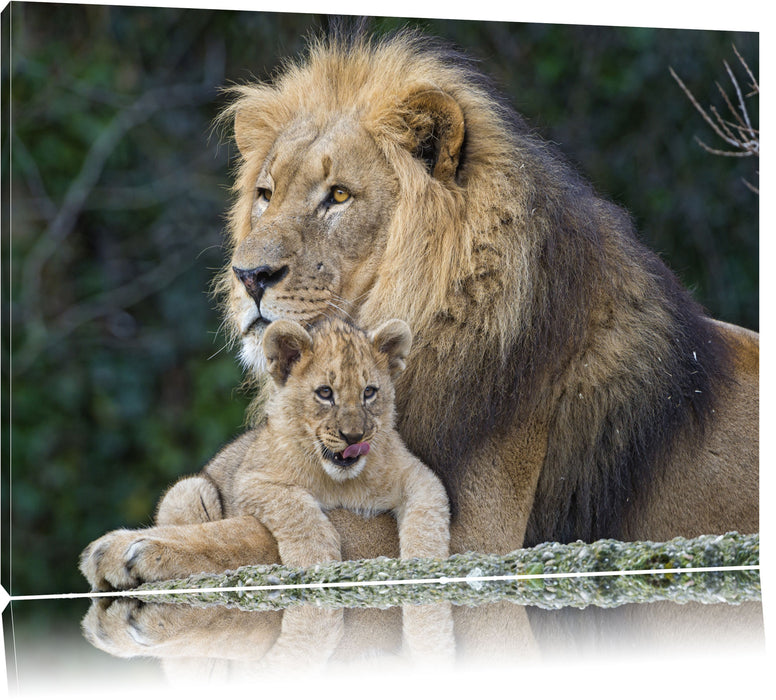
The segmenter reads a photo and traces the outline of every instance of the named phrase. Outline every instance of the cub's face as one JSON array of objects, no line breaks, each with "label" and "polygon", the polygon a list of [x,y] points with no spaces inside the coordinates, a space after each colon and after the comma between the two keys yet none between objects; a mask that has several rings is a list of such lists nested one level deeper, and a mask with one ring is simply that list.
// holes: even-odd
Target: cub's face
[{"label": "cub's face", "polygon": [[402,321],[392,320],[370,335],[337,319],[317,324],[309,333],[295,322],[279,321],[268,326],[263,343],[270,372],[277,386],[277,393],[270,406],[270,418],[274,411],[282,412],[285,426],[290,426],[290,438],[334,480],[343,481],[358,476],[367,464],[370,453],[380,449],[385,432],[394,429],[394,400],[393,377],[401,370],[411,339],[408,326]]},{"label": "cub's face", "polygon": [[356,477],[363,469],[383,427],[391,428],[393,421],[393,388],[388,371],[379,367],[368,347],[347,347],[345,353],[327,343],[330,347],[316,349],[307,367],[302,368],[298,377],[290,377],[281,393],[289,400],[296,403],[293,409],[297,416],[301,408],[300,424],[305,428],[305,438],[320,459],[323,468],[335,481]]}]

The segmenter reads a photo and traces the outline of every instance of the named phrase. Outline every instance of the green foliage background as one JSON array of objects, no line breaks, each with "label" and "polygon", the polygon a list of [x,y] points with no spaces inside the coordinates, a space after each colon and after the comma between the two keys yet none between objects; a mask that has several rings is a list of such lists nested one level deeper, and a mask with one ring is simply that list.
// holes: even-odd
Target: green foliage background
[{"label": "green foliage background", "polygon": [[[218,87],[270,75],[280,59],[301,51],[305,35],[328,24],[325,16],[219,11],[14,3],[2,15],[6,55],[3,64],[3,306],[3,530],[2,585],[16,595],[87,590],[75,564],[83,546],[110,528],[148,525],[161,490],[180,475],[194,472],[240,429],[247,398],[239,389],[241,374],[219,328],[216,302],[206,294],[213,275],[225,262],[222,243],[233,147],[211,133],[211,124],[223,103]],[[722,61],[728,61],[744,87],[748,82],[731,49],[734,43],[757,76],[758,34],[433,20],[379,19],[374,24],[379,32],[410,24],[449,39],[473,55],[541,134],[558,144],[603,193],[630,209],[646,241],[666,258],[714,317],[758,328],[758,198],[741,180],[757,185],[757,161],[710,156],[693,141],[696,134],[712,145],[720,145],[668,73],[671,65],[702,102],[724,107],[713,82],[728,84]],[[751,98],[748,107],[757,124],[757,98]]]}]

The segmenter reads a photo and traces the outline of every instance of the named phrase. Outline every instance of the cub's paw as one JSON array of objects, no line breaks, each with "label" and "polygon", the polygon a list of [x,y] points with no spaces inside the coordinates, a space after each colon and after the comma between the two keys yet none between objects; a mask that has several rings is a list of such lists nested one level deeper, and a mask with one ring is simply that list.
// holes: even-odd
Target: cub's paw
[{"label": "cub's paw", "polygon": [[166,560],[168,558],[165,545],[142,531],[118,530],[107,534],[89,545],[80,556],[80,569],[95,591],[121,590],[134,588],[146,581],[162,580],[168,578]]}]

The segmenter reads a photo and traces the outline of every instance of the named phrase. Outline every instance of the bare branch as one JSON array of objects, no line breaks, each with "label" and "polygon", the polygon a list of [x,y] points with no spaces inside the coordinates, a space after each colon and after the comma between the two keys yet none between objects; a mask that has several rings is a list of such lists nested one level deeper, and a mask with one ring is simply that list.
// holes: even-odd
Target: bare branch
[{"label": "bare branch", "polygon": [[726,95],[725,98],[729,108],[741,124],[746,126],[751,131],[752,127],[741,90],[737,81],[728,63],[725,60],[724,64],[736,92],[738,99],[738,103],[739,107],[738,111],[734,109]]},{"label": "bare branch", "polygon": [[[725,150],[709,146],[696,136],[695,141],[710,154],[729,157],[739,157],[759,156],[759,130],[753,127],[746,104],[746,98],[759,94],[759,86],[751,70],[734,45],[733,50],[747,74],[752,88],[749,94],[744,95],[733,71],[727,61],[723,62],[737,97],[737,106],[717,81],[716,86],[734,120],[722,118],[715,106],[710,106],[708,112],[700,105],[692,93],[673,70],[669,67],[670,73],[698,112],[712,129],[733,150]],[[745,185],[754,192],[759,191],[749,183],[744,181]]]},{"label": "bare branch", "polygon": [[195,103],[212,97],[213,87],[209,84],[201,83],[152,89],[141,96],[136,101],[119,112],[97,137],[85,157],[80,171],[72,182],[56,214],[30,252],[22,273],[22,288],[20,296],[28,318],[36,318],[42,323],[41,309],[39,297],[39,284],[42,268],[72,231],[78,218],[101,175],[106,162],[126,133],[135,126],[149,119],[153,113],[162,108],[169,109],[175,106]]},{"label": "bare branch", "polygon": [[748,157],[753,154],[749,152],[739,150],[735,151],[716,149],[709,146],[696,136],[695,141],[710,154],[723,156],[736,157]]},{"label": "bare branch", "polygon": [[669,67],[670,73],[690,100],[693,105],[709,125],[722,139],[727,140],[727,136],[716,123],[699,104],[690,90],[685,85],[671,67]]},{"label": "bare branch", "polygon": [[715,119],[715,123],[724,134],[723,138],[732,145],[737,145],[736,137],[728,127],[729,123],[722,118],[715,106],[711,105],[710,109]]},{"label": "bare branch", "polygon": [[[716,86],[728,109],[735,119],[735,122],[725,120],[718,114],[716,109],[712,105],[711,110],[715,112],[715,116],[720,124],[730,126],[734,124],[746,129],[747,125],[744,120],[733,105],[729,97],[720,84],[716,82]],[[735,88],[738,89],[737,83]]]},{"label": "bare branch", "polygon": [[736,45],[732,45],[733,50],[750,78],[752,91],[747,97],[755,94],[759,94],[759,86],[757,81],[755,77],[749,68],[746,62],[740,54],[735,46]]}]

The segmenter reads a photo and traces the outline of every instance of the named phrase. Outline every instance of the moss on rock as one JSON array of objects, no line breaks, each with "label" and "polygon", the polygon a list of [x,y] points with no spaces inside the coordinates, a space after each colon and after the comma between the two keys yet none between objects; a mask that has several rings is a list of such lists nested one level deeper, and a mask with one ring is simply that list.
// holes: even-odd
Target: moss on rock
[{"label": "moss on rock", "polygon": [[[274,610],[305,603],[329,607],[386,607],[451,600],[452,604],[474,606],[503,600],[550,609],[593,606],[605,607],[659,601],[737,604],[761,599],[759,568],[759,535],[728,534],[675,539],[663,543],[602,540],[588,544],[580,541],[568,544],[547,543],[501,556],[474,553],[456,554],[444,560],[422,559],[401,560],[384,558],[326,563],[303,570],[280,565],[248,566],[216,575],[202,574],[178,580],[144,584],[136,592],[154,596],[156,602],[186,603],[199,606],[221,605],[248,610]],[[690,571],[673,570],[744,567],[738,570]],[[620,573],[648,571],[655,573]]]}]

